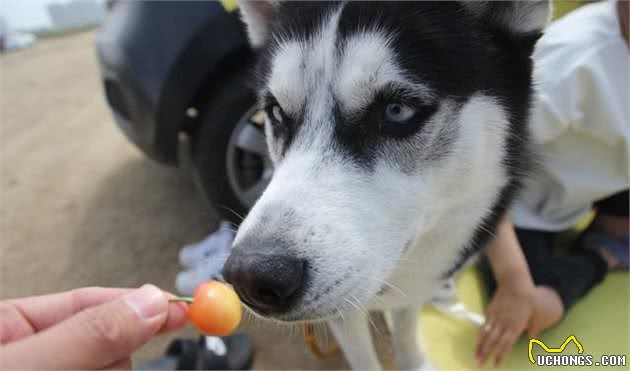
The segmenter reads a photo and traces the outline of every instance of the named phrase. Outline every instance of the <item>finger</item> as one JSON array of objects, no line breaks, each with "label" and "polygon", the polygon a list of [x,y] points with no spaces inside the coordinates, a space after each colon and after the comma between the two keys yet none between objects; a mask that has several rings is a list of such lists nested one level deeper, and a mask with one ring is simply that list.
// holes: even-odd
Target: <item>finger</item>
[{"label": "finger", "polygon": [[14,300],[7,300],[0,303],[0,344],[12,342],[33,334],[61,321],[84,308],[106,302],[127,293],[131,289],[105,288],[92,287],[74,290],[58,294],[46,295]]},{"label": "finger", "polygon": [[133,291],[117,300],[84,310],[72,317],[40,333],[7,345],[3,349],[3,360],[8,368],[40,369],[49,368],[76,369],[86,369],[103,368],[129,356],[132,352],[144,344],[166,324],[169,307],[167,297],[160,289],[152,285],[146,285],[141,288]]},{"label": "finger", "polygon": [[480,365],[483,365],[487,359],[488,356],[496,345],[497,340],[503,332],[503,329],[499,325],[495,325],[490,331],[488,335],[481,346],[478,359]]},{"label": "finger", "polygon": [[164,325],[159,331],[160,333],[169,332],[178,329],[182,327],[186,324],[187,320],[187,313],[188,307],[185,303],[177,302],[170,302],[168,310],[167,319]]},{"label": "finger", "polygon": [[515,331],[507,330],[501,336],[498,341],[495,350],[495,367],[499,367],[502,363],[505,357],[511,350],[518,336]]},{"label": "finger", "polygon": [[[0,303],[0,344],[16,341],[49,327],[84,309],[113,300],[133,290],[125,288],[110,288],[88,287],[57,294],[45,295],[15,300],[8,300]],[[167,322],[161,332],[167,332],[185,326],[187,306],[185,303],[171,303]],[[166,293],[170,297],[174,297],[174,295]]]},{"label": "finger", "polygon": [[25,318],[17,307],[7,302],[0,302],[0,344],[4,344],[33,334],[35,331],[29,321]]},{"label": "finger", "polygon": [[[184,302],[179,301],[169,302],[169,312],[167,318],[167,322],[160,331],[160,333],[167,332],[183,327],[186,323],[187,319],[188,304]],[[165,292],[165,294],[169,300],[176,299],[179,297],[169,292]]]},{"label": "finger", "polygon": [[129,292],[134,289],[114,288],[87,287],[56,294],[44,295],[20,299],[8,300],[5,303],[14,307],[19,311],[32,326],[33,332],[37,332],[47,328],[89,307],[102,304],[113,300]]},{"label": "finger", "polygon": [[540,332],[540,328],[531,320],[530,320],[527,326],[527,333],[529,338],[533,338],[538,336]]},{"label": "finger", "polygon": [[488,336],[493,326],[492,322],[494,317],[489,313],[486,317],[486,322],[480,327],[478,337],[477,345],[475,351],[475,358],[479,359],[483,345],[488,338]]}]

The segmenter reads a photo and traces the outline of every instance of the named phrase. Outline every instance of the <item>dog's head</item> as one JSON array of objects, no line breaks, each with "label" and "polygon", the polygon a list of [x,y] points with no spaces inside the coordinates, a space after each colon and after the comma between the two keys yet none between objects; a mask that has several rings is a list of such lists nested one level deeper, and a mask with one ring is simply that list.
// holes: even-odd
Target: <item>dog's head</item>
[{"label": "dog's head", "polygon": [[[439,246],[423,246],[423,237],[438,225],[457,219],[469,208],[490,210],[518,170],[516,159],[522,147],[531,86],[531,50],[548,16],[548,2],[441,2],[365,3],[243,2],[241,9],[253,46],[259,50],[260,102],[266,114],[265,133],[276,170],[272,181],[239,228],[232,254],[225,266],[225,275],[248,305],[262,315],[286,321],[326,317],[338,310],[353,308],[349,298],[362,303],[376,295],[407,249],[439,249]],[[451,228],[469,228],[471,233],[482,220],[471,212],[469,222]],[[454,264],[458,255],[451,248],[447,262]]]}]

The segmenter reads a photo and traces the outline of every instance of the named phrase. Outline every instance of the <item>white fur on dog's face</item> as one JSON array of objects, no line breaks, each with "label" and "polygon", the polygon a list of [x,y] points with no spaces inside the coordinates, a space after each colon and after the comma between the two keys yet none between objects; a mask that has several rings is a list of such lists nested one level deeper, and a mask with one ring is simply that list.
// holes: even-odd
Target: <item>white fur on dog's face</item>
[{"label": "white fur on dog's face", "polygon": [[[268,249],[280,249],[306,261],[307,274],[300,298],[291,310],[275,317],[284,321],[324,317],[365,303],[384,287],[406,249],[419,250],[436,248],[423,245],[423,236],[440,223],[447,223],[449,214],[462,211],[467,204],[476,205],[480,199],[489,208],[500,188],[506,184],[507,177],[500,165],[507,121],[500,105],[490,97],[477,95],[460,104],[447,98],[435,103],[430,87],[408,78],[398,64],[387,35],[372,29],[356,34],[346,42],[340,52],[334,52],[338,11],[323,22],[320,32],[310,40],[286,40],[274,48],[267,88],[287,116],[297,117],[303,111],[301,123],[289,146],[280,138],[274,137],[271,121],[267,116],[266,133],[276,171],[269,186],[242,224],[235,241],[235,246],[264,246]],[[354,161],[335,140],[335,107],[346,114],[358,114],[370,104],[379,90],[388,85],[402,86],[413,91],[418,98],[437,105],[437,111],[424,123],[422,129],[410,138],[389,141],[378,150],[369,169]],[[430,260],[416,268],[434,273],[436,282],[456,256],[455,246],[442,254],[452,257],[436,265]],[[248,242],[253,241],[283,241],[275,246]],[[480,213],[471,213],[475,226]]]}]

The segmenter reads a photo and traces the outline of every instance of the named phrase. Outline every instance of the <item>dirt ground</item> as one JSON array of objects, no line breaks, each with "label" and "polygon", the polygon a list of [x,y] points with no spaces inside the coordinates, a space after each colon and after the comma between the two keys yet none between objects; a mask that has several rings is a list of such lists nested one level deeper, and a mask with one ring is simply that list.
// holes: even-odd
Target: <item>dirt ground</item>
[{"label": "dirt ground", "polygon": [[[0,63],[0,299],[55,292],[88,285],[135,287],[148,281],[171,291],[179,267],[176,259],[179,246],[199,239],[217,226],[218,217],[205,206],[188,177],[176,169],[163,167],[148,160],[125,139],[114,123],[103,98],[93,46],[93,32],[40,41],[33,48],[1,56]],[[315,359],[305,348],[299,335],[290,335],[288,330],[249,321],[244,327],[252,335],[257,351],[255,369],[335,369],[348,367],[340,355],[323,361]],[[190,328],[172,335],[157,338],[135,354],[134,361],[158,356],[173,337],[196,336]]]}]

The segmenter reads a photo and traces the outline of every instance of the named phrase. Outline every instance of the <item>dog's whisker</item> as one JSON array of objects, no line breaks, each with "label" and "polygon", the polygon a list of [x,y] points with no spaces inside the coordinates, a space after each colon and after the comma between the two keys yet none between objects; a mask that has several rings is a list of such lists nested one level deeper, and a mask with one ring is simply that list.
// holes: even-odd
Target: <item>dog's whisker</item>
[{"label": "dog's whisker", "polygon": [[391,259],[393,260],[401,262],[406,262],[419,263],[417,264],[421,263],[420,260],[407,258],[401,257],[397,257],[399,258]]},{"label": "dog's whisker", "polygon": [[242,221],[246,218],[231,208],[223,204],[217,204],[216,206],[228,211],[239,218],[240,218],[240,221]]},{"label": "dog's whisker", "polygon": [[362,314],[365,319],[369,322],[372,327],[377,331],[376,326],[373,321],[369,312],[363,306],[358,303],[360,303],[358,299],[353,295],[350,295],[350,298],[345,298],[346,300],[356,308],[358,312]]},{"label": "dog's whisker", "polygon": [[201,260],[211,262],[225,260],[230,254],[228,253],[226,254],[218,254],[206,257],[203,257],[199,259]]},{"label": "dog's whisker", "polygon": [[[378,328],[374,322],[371,314],[365,307],[359,304],[359,306],[362,310],[364,314],[365,317],[372,327],[376,333],[380,333],[379,329]],[[358,299],[355,296],[351,296],[357,301],[358,303]]]},{"label": "dog's whisker", "polygon": [[[355,304],[356,297],[355,297],[352,295],[350,295],[350,298],[344,298],[344,300],[350,304],[350,305],[356,309],[356,312],[360,313],[367,321],[369,313],[367,316],[366,314],[360,306],[356,303]],[[350,300],[353,299],[355,300]]]},{"label": "dog's whisker", "polygon": [[378,278],[361,275],[350,275],[349,277],[357,278],[363,280],[370,280],[379,283],[388,287],[396,291],[402,295],[406,297],[408,296],[403,290],[391,283],[385,280],[379,279]]},{"label": "dog's whisker", "polygon": [[348,298],[344,298],[345,301],[358,310],[359,310],[358,306]]},{"label": "dog's whisker", "polygon": [[343,313],[344,312],[337,308],[334,310],[340,315],[342,323],[345,322],[345,317]]},{"label": "dog's whisker", "polygon": [[488,233],[492,238],[496,238],[496,235],[481,223],[481,224],[478,225],[478,228]]}]

